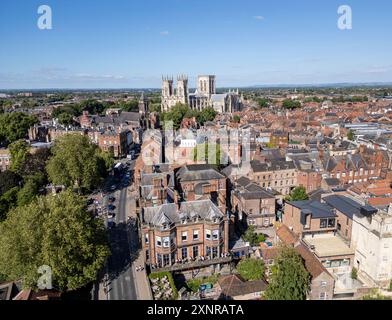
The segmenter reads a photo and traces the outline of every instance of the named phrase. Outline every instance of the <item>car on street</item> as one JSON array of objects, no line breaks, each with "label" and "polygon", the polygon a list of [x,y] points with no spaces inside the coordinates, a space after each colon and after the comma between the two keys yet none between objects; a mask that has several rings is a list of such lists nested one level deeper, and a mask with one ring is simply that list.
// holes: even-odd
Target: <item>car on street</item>
[{"label": "car on street", "polygon": [[116,185],[112,185],[110,189],[111,191],[115,191],[117,187]]},{"label": "car on street", "polygon": [[116,207],[114,205],[110,204],[108,206],[108,210],[111,210],[112,211],[116,209]]}]

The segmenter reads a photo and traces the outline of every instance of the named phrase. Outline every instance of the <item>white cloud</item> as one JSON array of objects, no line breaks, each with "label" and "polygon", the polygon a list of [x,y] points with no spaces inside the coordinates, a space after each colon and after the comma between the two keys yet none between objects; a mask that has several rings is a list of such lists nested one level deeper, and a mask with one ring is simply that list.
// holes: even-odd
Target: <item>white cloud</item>
[{"label": "white cloud", "polygon": [[259,20],[264,20],[264,17],[259,15],[260,16],[254,16],[254,19]]},{"label": "white cloud", "polygon": [[162,36],[168,36],[169,35],[169,31],[161,31],[160,34]]}]

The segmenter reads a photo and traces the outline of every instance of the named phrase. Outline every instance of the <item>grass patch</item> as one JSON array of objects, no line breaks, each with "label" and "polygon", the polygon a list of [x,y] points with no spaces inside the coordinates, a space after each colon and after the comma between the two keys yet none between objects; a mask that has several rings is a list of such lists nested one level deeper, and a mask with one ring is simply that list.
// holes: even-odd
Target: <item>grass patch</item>
[{"label": "grass patch", "polygon": [[208,277],[198,278],[190,280],[189,279],[186,283],[187,286],[192,292],[197,293],[201,285],[207,283],[212,283],[213,285],[217,283],[220,275],[218,274],[214,274]]}]

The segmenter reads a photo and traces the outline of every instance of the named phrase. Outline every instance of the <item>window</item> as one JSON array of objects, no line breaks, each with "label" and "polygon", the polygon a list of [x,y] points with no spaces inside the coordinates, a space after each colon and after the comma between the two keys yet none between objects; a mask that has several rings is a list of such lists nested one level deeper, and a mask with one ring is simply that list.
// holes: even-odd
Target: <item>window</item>
[{"label": "window", "polygon": [[320,228],[323,229],[323,228],[327,228],[328,219],[321,219],[320,222]]},{"label": "window", "polygon": [[211,247],[207,246],[206,249],[206,256],[211,256]]},{"label": "window", "polygon": [[219,230],[213,230],[212,236],[213,234],[213,240],[218,240],[219,238]]},{"label": "window", "polygon": [[157,264],[160,266],[162,266],[162,255],[161,254],[157,254]]},{"label": "window", "polygon": [[182,237],[181,238],[183,242],[186,242],[187,240],[188,233],[186,232],[182,232]]},{"label": "window", "polygon": [[320,295],[320,300],[326,300],[327,296],[326,292],[321,292]]},{"label": "window", "polygon": [[170,264],[170,259],[169,254],[164,254],[163,257],[163,266],[171,265]]},{"label": "window", "polygon": [[167,248],[170,247],[170,237],[164,237],[163,240],[163,247]]},{"label": "window", "polygon": [[205,235],[206,240],[211,240],[211,230],[207,230],[206,228]]},{"label": "window", "polygon": [[157,236],[156,239],[156,245],[157,247],[161,247],[162,245],[162,238]]},{"label": "window", "polygon": [[146,250],[145,254],[146,252],[146,261],[149,261],[150,257],[149,256],[149,250]]},{"label": "window", "polygon": [[148,244],[149,244],[149,235],[147,232],[145,235],[145,243]]},{"label": "window", "polygon": [[329,219],[328,220],[328,228],[334,228],[335,226],[335,219],[333,218]]},{"label": "window", "polygon": [[195,258],[199,256],[199,247],[198,246],[194,246],[193,249],[193,258]]},{"label": "window", "polygon": [[186,259],[188,256],[188,251],[186,247],[184,249],[183,247],[181,251],[182,255],[182,259]]},{"label": "window", "polygon": [[217,247],[213,247],[212,250],[212,256],[213,258],[217,258],[218,256],[218,248]]},{"label": "window", "polygon": [[193,233],[193,240],[195,241],[199,240],[199,230],[194,230]]},{"label": "window", "polygon": [[322,281],[321,284],[322,287],[326,287],[327,286],[327,282],[326,281]]}]

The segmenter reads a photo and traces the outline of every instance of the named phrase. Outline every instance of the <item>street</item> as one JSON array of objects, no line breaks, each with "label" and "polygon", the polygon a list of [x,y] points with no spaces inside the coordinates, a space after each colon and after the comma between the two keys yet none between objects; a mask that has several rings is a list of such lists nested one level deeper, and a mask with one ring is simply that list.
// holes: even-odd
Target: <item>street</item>
[{"label": "street", "polygon": [[[131,225],[131,223],[127,223],[132,201],[136,201],[128,193],[128,183],[123,182],[128,180],[125,176],[128,170],[124,170],[115,181],[109,181],[111,185],[116,185],[118,189],[111,193],[107,194],[103,203],[107,203],[107,199],[111,196],[115,196],[114,206],[116,207],[114,211],[115,215],[113,219],[114,224],[109,230],[109,238],[112,254],[108,260],[107,273],[109,278],[108,285],[108,300],[137,300],[137,286],[135,282],[134,274],[132,269],[133,263],[137,253],[139,245],[138,230]],[[132,216],[135,216],[135,212],[132,212]]]}]

